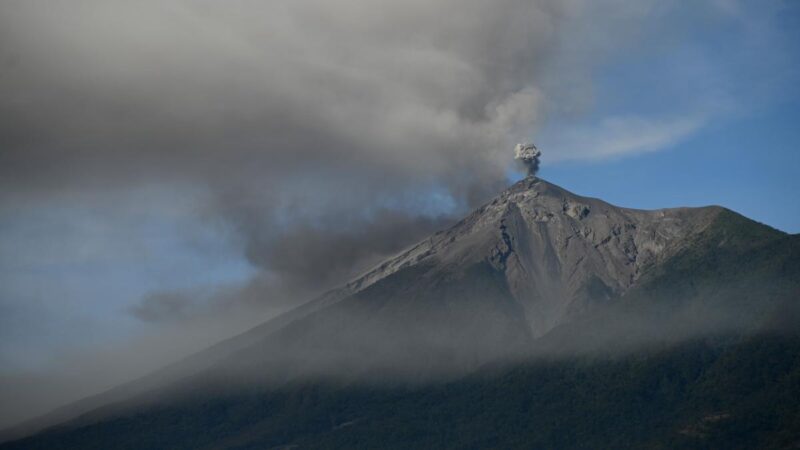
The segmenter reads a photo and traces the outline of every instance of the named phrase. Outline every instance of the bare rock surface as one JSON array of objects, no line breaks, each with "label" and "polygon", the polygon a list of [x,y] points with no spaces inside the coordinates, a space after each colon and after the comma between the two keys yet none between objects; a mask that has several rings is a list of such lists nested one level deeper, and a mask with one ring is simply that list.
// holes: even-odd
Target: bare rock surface
[{"label": "bare rock surface", "polygon": [[724,208],[716,207],[639,210],[618,207],[597,199],[579,196],[539,178],[529,177],[517,183],[449,229],[438,233],[402,252],[347,284],[346,290],[356,292],[404,268],[430,262],[434,268],[426,276],[438,277],[456,273],[481,261],[488,261],[495,269],[503,272],[514,297],[524,308],[526,319],[534,336],[540,336],[567,319],[571,314],[580,312],[591,306],[591,302],[622,295],[633,286],[646,269],[678,251],[689,237],[704,230]]}]

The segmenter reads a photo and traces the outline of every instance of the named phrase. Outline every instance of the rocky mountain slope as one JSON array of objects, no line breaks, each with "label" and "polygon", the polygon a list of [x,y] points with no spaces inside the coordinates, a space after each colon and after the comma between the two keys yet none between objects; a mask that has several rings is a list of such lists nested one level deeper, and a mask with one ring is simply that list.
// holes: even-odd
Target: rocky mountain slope
[{"label": "rocky mountain slope", "polygon": [[[797,238],[762,225],[720,207],[686,208],[645,211],[616,207],[600,200],[578,196],[543,180],[531,177],[520,181],[449,229],[441,231],[382,263],[342,287],[292,311],[148,377],[68,407],[16,431],[18,435],[78,416],[57,434],[98,426],[138,411],[182,405],[197,397],[229,398],[237,388],[284,389],[297,383],[334,382],[338,383],[411,382],[415,385],[458,379],[488,364],[515,364],[540,352],[571,357],[592,352],[673,344],[712,337],[795,330],[800,282],[800,247]],[[207,411],[195,409],[199,421]]]},{"label": "rocky mountain slope", "polygon": [[719,207],[669,209],[649,211],[620,208],[597,199],[581,197],[538,178],[525,178],[448,230],[438,233],[378,267],[350,285],[356,290],[392,274],[401,268],[432,263],[431,277],[463,272],[465,268],[486,262],[505,279],[514,301],[524,310],[526,322],[533,336],[541,336],[574,314],[592,307],[594,303],[620,296],[633,286],[646,270],[679,251],[691,238],[704,230],[725,210]]}]

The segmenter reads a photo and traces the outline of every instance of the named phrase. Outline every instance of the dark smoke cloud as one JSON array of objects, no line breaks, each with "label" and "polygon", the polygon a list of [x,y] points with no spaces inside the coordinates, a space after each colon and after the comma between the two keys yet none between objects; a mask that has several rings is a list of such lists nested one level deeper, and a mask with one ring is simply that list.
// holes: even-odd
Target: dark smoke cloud
[{"label": "dark smoke cloud", "polygon": [[449,219],[416,217],[392,211],[384,211],[354,227],[344,227],[337,229],[315,227],[311,225],[304,225],[286,232],[279,241],[255,242],[246,250],[250,261],[270,272],[290,285],[314,288],[324,288],[354,275],[353,270],[363,270],[376,263],[384,256],[401,250],[404,243],[414,242],[450,224]]},{"label": "dark smoke cloud", "polygon": [[170,321],[185,318],[191,308],[193,301],[191,297],[185,293],[172,291],[173,292],[158,292],[147,295],[140,304],[134,306],[129,310],[134,316],[144,321],[151,322],[155,322]]},{"label": "dark smoke cloud", "polygon": [[534,177],[538,172],[540,164],[541,151],[536,148],[533,144],[518,144],[515,148],[515,160],[521,164],[526,169],[528,177]]},{"label": "dark smoke cloud", "polygon": [[203,210],[240,230],[248,258],[276,278],[278,284],[320,286],[433,231],[425,198],[433,190],[448,198],[450,206],[434,214],[456,216],[496,191],[504,183],[510,143],[530,133],[543,104],[541,85],[560,38],[560,23],[585,21],[584,11],[554,1],[424,2],[307,1],[278,4],[241,0],[219,4],[200,2],[106,2],[83,0],[66,5],[23,1],[3,2],[0,23],[0,143],[0,188],[4,196],[34,199],[62,189],[109,190],[164,181],[207,189]]},{"label": "dark smoke cloud", "polygon": [[231,308],[251,308],[266,304],[282,309],[313,298],[378,263],[387,255],[398,252],[409,242],[415,242],[451,224],[450,217],[419,217],[395,211],[382,210],[364,219],[343,222],[337,217],[321,219],[327,226],[319,227],[303,223],[283,231],[278,237],[271,235],[261,236],[257,230],[270,230],[274,227],[252,219],[238,218],[240,225],[255,228],[241,231],[247,237],[244,251],[247,258],[259,271],[250,281],[241,286],[220,286],[212,292],[204,292],[196,289],[159,291],[150,294],[128,310],[136,318],[146,322],[161,323],[173,323],[195,319],[204,315],[223,314]]}]

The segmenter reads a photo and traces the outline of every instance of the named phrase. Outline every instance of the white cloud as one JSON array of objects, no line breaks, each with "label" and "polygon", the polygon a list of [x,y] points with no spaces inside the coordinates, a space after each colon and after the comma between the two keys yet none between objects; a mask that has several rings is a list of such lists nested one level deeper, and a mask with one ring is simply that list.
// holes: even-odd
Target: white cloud
[{"label": "white cloud", "polygon": [[561,135],[545,138],[542,147],[551,150],[547,155],[548,162],[555,162],[567,160],[597,160],[657,151],[673,146],[697,131],[707,122],[704,117],[683,117],[663,119],[655,119],[633,116],[618,116],[603,119],[597,124],[561,129]]}]

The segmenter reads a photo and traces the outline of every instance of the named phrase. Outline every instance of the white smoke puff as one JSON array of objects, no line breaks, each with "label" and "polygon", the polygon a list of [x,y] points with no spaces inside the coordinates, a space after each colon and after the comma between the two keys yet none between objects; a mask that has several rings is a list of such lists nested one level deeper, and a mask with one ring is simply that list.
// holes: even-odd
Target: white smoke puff
[{"label": "white smoke puff", "polygon": [[515,148],[515,159],[526,167],[528,176],[534,177],[538,171],[540,162],[541,151],[536,148],[534,144],[517,144]]}]

